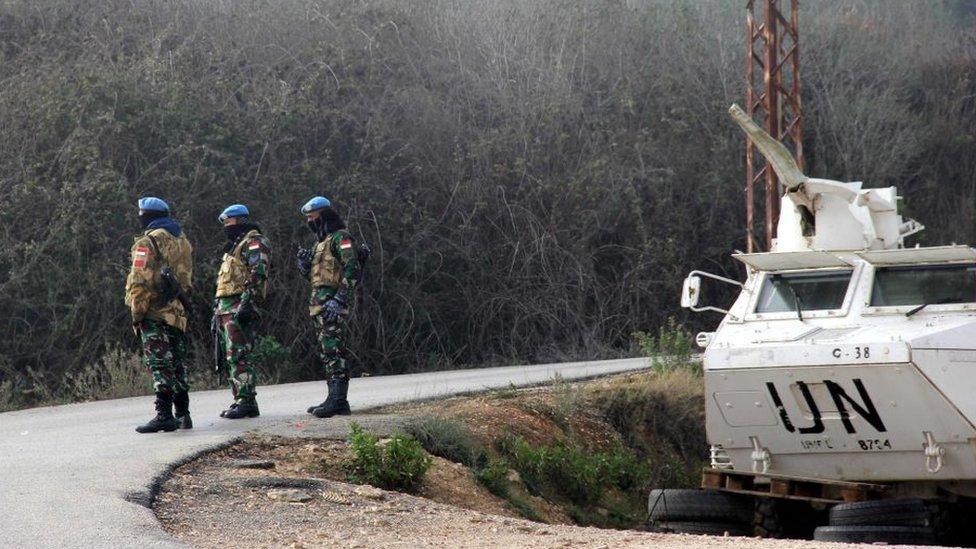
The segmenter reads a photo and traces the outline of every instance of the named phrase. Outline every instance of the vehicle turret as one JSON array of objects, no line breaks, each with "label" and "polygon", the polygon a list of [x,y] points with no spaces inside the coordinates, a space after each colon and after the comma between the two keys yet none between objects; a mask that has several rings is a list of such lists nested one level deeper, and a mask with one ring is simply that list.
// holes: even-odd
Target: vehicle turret
[{"label": "vehicle turret", "polygon": [[895,187],[862,190],[862,182],[843,182],[809,177],[803,174],[787,149],[763,130],[736,104],[730,108],[731,116],[750,138],[776,173],[784,188],[773,251],[787,252],[809,250],[823,250],[840,251],[897,249],[903,247],[905,238],[925,228],[914,220],[904,220],[897,212],[897,195]]}]

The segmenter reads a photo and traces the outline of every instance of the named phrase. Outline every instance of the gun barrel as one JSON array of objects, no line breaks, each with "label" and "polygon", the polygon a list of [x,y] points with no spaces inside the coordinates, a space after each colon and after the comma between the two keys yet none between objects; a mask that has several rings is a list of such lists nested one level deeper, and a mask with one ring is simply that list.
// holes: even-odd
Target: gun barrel
[{"label": "gun barrel", "polygon": [[737,105],[733,104],[728,111],[733,119],[743,130],[747,134],[775,172],[788,191],[794,191],[808,179],[801,171],[797,165],[791,153],[778,141],[761,128]]}]

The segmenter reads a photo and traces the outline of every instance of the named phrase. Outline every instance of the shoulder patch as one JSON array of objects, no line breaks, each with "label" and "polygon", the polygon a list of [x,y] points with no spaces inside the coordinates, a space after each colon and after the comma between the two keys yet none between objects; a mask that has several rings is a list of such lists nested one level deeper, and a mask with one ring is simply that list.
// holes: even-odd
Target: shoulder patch
[{"label": "shoulder patch", "polygon": [[340,249],[344,250],[353,248],[353,243],[351,239],[347,237],[345,237],[340,241],[339,245]]},{"label": "shoulder patch", "polygon": [[248,249],[251,250],[260,250],[261,246],[261,242],[259,240],[255,239],[248,245]]},{"label": "shoulder patch", "polygon": [[146,267],[148,258],[150,251],[148,247],[138,246],[135,250],[133,254],[133,267],[136,268],[142,269]]}]

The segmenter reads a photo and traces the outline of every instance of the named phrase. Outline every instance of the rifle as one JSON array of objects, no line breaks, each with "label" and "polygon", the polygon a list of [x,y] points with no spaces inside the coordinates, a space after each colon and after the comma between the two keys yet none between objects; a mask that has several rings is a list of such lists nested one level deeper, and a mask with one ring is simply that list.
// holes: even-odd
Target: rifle
[{"label": "rifle", "polygon": [[223,350],[223,346],[221,343],[220,328],[218,324],[218,318],[216,314],[213,314],[211,321],[212,346],[214,357],[214,366],[215,372],[219,375],[222,370],[222,368],[225,358]]},{"label": "rifle", "polygon": [[162,262],[160,270],[160,278],[161,282],[160,295],[158,299],[158,304],[164,304],[168,303],[174,299],[178,300],[183,307],[188,319],[191,317],[192,309],[191,304],[174,272],[163,256],[157,242],[151,234],[147,234],[153,247],[155,252]]}]

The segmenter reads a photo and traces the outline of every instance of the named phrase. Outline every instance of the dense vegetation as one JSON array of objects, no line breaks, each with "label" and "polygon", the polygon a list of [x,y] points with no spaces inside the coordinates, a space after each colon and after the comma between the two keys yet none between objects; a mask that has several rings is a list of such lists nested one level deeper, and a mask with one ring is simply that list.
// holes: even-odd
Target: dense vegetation
[{"label": "dense vegetation", "polygon": [[[228,202],[247,202],[276,247],[273,287],[264,329],[265,374],[281,381],[316,377],[304,285],[292,263],[295,247],[310,237],[296,208],[311,195],[323,193],[336,201],[348,222],[375,249],[352,332],[357,371],[384,373],[497,362],[599,357],[630,352],[632,332],[655,328],[677,312],[676,293],[685,271],[699,266],[741,277],[724,254],[743,245],[742,138],[724,111],[743,94],[743,1],[592,0],[404,1],[392,0],[21,0],[0,5],[0,389],[15,406],[54,398],[75,398],[120,364],[134,345],[121,297],[138,196],[154,193],[170,201],[196,249],[194,345],[196,371],[206,371],[207,309],[223,237],[215,216]],[[908,210],[929,226],[922,242],[971,241],[976,228],[975,47],[971,1],[839,1],[803,3],[801,41],[808,173],[840,179],[864,179],[869,186],[898,185]]]}]

